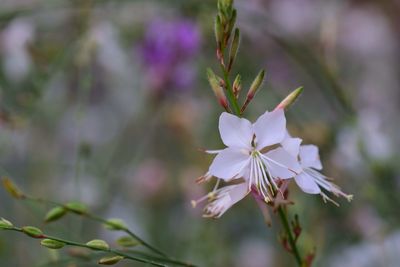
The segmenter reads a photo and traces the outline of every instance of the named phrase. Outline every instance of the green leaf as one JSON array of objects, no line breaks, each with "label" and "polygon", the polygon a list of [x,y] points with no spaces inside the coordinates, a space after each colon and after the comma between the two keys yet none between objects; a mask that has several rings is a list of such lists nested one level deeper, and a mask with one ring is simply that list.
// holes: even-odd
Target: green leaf
[{"label": "green leaf", "polygon": [[99,250],[109,250],[109,246],[104,240],[94,239],[96,240],[92,240],[86,243],[86,245],[92,249]]},{"label": "green leaf", "polygon": [[134,238],[130,236],[123,236],[116,240],[116,242],[119,246],[126,247],[132,247],[136,246],[140,244],[140,242]]},{"label": "green leaf", "polygon": [[113,219],[108,219],[106,223],[104,225],[106,229],[111,230],[126,230],[129,228],[125,225],[127,224],[121,219],[115,218],[111,218]]},{"label": "green leaf", "polygon": [[88,209],[88,207],[84,204],[80,202],[74,201],[72,202],[70,202],[65,205],[65,208],[72,212],[76,213],[77,214],[83,214],[87,213]]},{"label": "green leaf", "polygon": [[61,206],[58,206],[54,208],[50,210],[49,210],[45,217],[45,222],[50,222],[55,221],[62,217],[66,214],[67,210],[67,209]]},{"label": "green leaf", "polygon": [[50,239],[44,239],[41,241],[41,245],[50,249],[60,249],[64,247],[65,245],[65,243],[58,241]]},{"label": "green leaf", "polygon": [[100,259],[98,263],[98,264],[105,265],[113,265],[124,259],[124,257],[122,256],[113,256],[109,257],[105,257]]},{"label": "green leaf", "polygon": [[43,232],[38,228],[31,226],[26,226],[22,227],[22,232],[31,237],[36,238],[42,238],[43,236]]}]

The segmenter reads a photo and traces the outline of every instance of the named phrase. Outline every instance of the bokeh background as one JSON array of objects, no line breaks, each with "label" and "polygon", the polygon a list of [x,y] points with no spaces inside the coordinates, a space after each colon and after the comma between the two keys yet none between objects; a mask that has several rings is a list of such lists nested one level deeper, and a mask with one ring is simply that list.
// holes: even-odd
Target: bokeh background
[{"label": "bokeh background", "polygon": [[[221,111],[205,78],[205,68],[210,66],[217,70],[213,29],[216,1],[174,0],[167,1],[143,0],[0,0],[0,157],[1,175],[11,176],[25,191],[37,196],[61,201],[82,200],[100,217],[122,217],[135,232],[172,255],[203,266],[220,267],[294,266],[293,259],[284,252],[277,240],[278,225],[267,228],[256,204],[249,198],[239,203],[219,220],[201,218],[201,207],[193,209],[189,201],[204,195],[209,189],[208,185],[195,185],[195,179],[206,171],[212,158],[197,148],[222,148],[217,129],[218,116]],[[238,21],[243,37],[234,73],[241,72],[245,90],[261,67],[267,70],[266,82],[247,112],[247,117],[254,119],[265,110],[273,108],[287,93],[301,85],[305,88],[303,95],[287,113],[288,126],[292,133],[320,147],[326,175],[333,177],[345,192],[355,194],[351,204],[339,198],[340,208],[327,204],[318,196],[304,194],[293,183],[290,196],[296,203],[290,210],[291,214],[298,213],[304,230],[298,245],[304,253],[316,248],[317,255],[314,266],[400,267],[400,166],[399,161],[400,135],[400,43],[400,5],[398,1],[292,0],[237,0]],[[75,216],[68,216],[60,222],[46,225],[41,221],[49,206],[14,200],[0,190],[0,215],[19,225],[36,225],[51,233],[83,242],[98,237],[113,243],[118,234],[108,232],[99,225]],[[40,246],[37,241],[13,232],[0,232],[0,266],[96,266],[94,262],[70,259],[65,251],[54,253]],[[118,266],[145,266],[138,263],[123,262]]]}]

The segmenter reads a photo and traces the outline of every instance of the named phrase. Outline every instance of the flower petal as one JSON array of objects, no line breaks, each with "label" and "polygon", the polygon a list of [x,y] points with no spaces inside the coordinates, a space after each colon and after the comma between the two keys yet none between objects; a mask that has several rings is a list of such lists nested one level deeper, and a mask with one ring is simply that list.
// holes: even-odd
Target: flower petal
[{"label": "flower petal", "polygon": [[271,112],[266,112],[257,119],[253,126],[256,137],[257,147],[260,150],[268,146],[280,143],[284,139],[286,132],[286,120],[283,109],[279,109]]},{"label": "flower petal", "polygon": [[252,124],[247,120],[233,115],[226,112],[223,112],[220,117],[219,122],[219,129],[222,141],[225,145],[229,147],[233,147],[250,148],[252,139],[254,133]]},{"label": "flower petal", "polygon": [[285,138],[281,143],[282,147],[290,154],[295,157],[297,158],[299,154],[300,145],[302,141],[302,139],[298,138],[293,138],[288,135],[287,134]]},{"label": "flower petal", "polygon": [[272,177],[276,178],[285,179],[291,178],[299,174],[302,170],[300,165],[296,158],[291,155],[282,148],[277,148],[263,155],[263,159]]},{"label": "flower petal", "polygon": [[209,173],[214,176],[223,179],[227,181],[232,179],[239,174],[248,163],[250,159],[250,156],[244,152],[238,149],[228,147],[220,152],[214,159],[209,169]]},{"label": "flower petal", "polygon": [[306,193],[313,194],[317,194],[321,193],[321,190],[317,184],[314,180],[314,179],[304,172],[301,173],[295,177],[295,180],[298,186]]},{"label": "flower petal", "polygon": [[301,164],[304,168],[309,167],[311,167],[315,169],[320,170],[322,169],[322,165],[319,156],[319,151],[317,146],[313,145],[302,145],[300,148],[299,153]]},{"label": "flower petal", "polygon": [[220,218],[227,210],[246,196],[249,192],[247,183],[241,183],[241,184],[226,186],[219,189],[215,192],[216,196],[210,203],[208,203],[204,209],[205,212],[204,215],[206,217]]}]

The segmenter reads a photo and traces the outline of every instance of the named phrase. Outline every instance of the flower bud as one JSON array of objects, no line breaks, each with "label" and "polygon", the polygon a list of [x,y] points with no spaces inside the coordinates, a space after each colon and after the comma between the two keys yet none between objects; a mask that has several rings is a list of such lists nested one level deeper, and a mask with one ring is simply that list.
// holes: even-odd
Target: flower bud
[{"label": "flower bud", "polygon": [[80,202],[79,202],[73,201],[75,202],[70,202],[65,205],[65,208],[68,210],[77,214],[83,214],[87,213],[88,209],[86,205]]},{"label": "flower bud", "polygon": [[239,94],[241,90],[241,78],[240,74],[238,74],[235,79],[233,83],[233,91],[234,95],[236,98],[236,100],[239,96]]},{"label": "flower bud", "polygon": [[60,249],[64,247],[65,245],[65,243],[58,241],[50,239],[44,239],[41,241],[41,245],[50,249]]},{"label": "flower bud", "polygon": [[283,100],[279,103],[275,109],[286,109],[294,103],[303,91],[303,87],[300,87],[296,89],[291,93]]},{"label": "flower bud", "polygon": [[221,86],[219,80],[212,70],[209,67],[207,70],[207,74],[209,82],[213,91],[219,102],[221,106],[223,106],[225,110],[228,110],[229,109],[228,102],[222,87]]},{"label": "flower bud", "polygon": [[265,70],[261,70],[252,83],[247,94],[245,102],[242,107],[241,112],[243,112],[247,107],[247,106],[253,98],[258,91],[264,79],[265,74]]},{"label": "flower bud", "polygon": [[38,228],[31,226],[25,226],[21,228],[22,232],[31,237],[36,238],[43,238],[43,232]]},{"label": "flower bud", "polygon": [[90,248],[96,250],[109,250],[109,245],[103,240],[96,239],[88,242],[85,244]]},{"label": "flower bud", "polygon": [[65,215],[67,211],[64,207],[60,206],[58,206],[48,211],[45,217],[45,222],[51,222],[57,220]]},{"label": "flower bud", "polygon": [[254,80],[250,87],[249,92],[248,90],[247,98],[248,98],[252,99],[258,91],[264,79],[265,73],[265,71],[263,70],[261,70]]},{"label": "flower bud", "polygon": [[123,236],[116,240],[116,242],[119,246],[126,247],[133,247],[139,245],[140,243],[139,241],[130,236]]},{"label": "flower bud", "polygon": [[14,197],[18,199],[24,198],[25,196],[21,190],[12,182],[12,180],[7,177],[3,177],[2,180],[3,186],[9,194],[10,194]]},{"label": "flower bud", "polygon": [[119,219],[108,219],[106,223],[104,225],[106,229],[111,230],[127,230],[127,228],[128,228],[123,220]]},{"label": "flower bud", "polygon": [[124,259],[124,257],[122,256],[113,256],[109,257],[105,257],[100,259],[98,263],[98,264],[105,265],[113,265]]},{"label": "flower bud", "polygon": [[234,62],[236,58],[238,49],[239,48],[240,40],[240,32],[238,28],[236,28],[235,31],[233,39],[230,50],[229,57],[229,61],[228,70],[230,70],[231,69]]},{"label": "flower bud", "polygon": [[219,15],[217,15],[215,22],[214,28],[215,36],[217,44],[218,49],[221,50],[223,38],[223,27],[221,21],[221,19]]},{"label": "flower bud", "polygon": [[0,229],[12,229],[14,227],[13,224],[9,221],[3,218],[1,218],[0,221]]}]

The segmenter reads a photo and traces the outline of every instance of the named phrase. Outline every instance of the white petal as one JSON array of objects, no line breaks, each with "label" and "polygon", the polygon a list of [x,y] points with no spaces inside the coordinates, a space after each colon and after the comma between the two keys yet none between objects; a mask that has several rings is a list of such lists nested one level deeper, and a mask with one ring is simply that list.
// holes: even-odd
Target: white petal
[{"label": "white petal", "polygon": [[254,133],[252,124],[247,120],[233,115],[226,112],[221,114],[219,121],[219,129],[222,141],[226,146],[231,147],[235,147],[250,148],[252,139]]},{"label": "white petal", "polygon": [[322,165],[319,156],[319,151],[317,146],[313,145],[302,145],[300,148],[299,152],[301,164],[304,168],[309,167],[311,167],[315,169],[320,170],[322,169]]},{"label": "white petal", "polygon": [[242,184],[234,185],[232,188],[229,192],[229,195],[231,199],[232,204],[230,205],[233,205],[245,197],[249,192],[247,183],[240,183]]},{"label": "white petal", "polygon": [[305,193],[314,194],[319,194],[321,191],[319,187],[312,177],[311,177],[307,174],[304,172],[301,173],[295,177],[295,180],[298,185]]},{"label": "white petal", "polygon": [[282,147],[293,156],[297,158],[299,154],[300,145],[302,141],[302,139],[298,138],[294,138],[290,137],[287,135],[283,141],[281,143]]},{"label": "white petal", "polygon": [[207,204],[205,208],[205,212],[204,217],[210,217],[219,218],[231,207],[246,196],[249,192],[247,183],[243,183],[235,185],[226,186],[219,189],[215,192],[216,196],[214,200]]},{"label": "white petal", "polygon": [[209,169],[209,173],[214,176],[223,179],[227,181],[232,179],[239,174],[248,163],[250,159],[249,155],[238,149],[228,147],[220,152],[214,159]]},{"label": "white petal", "polygon": [[301,167],[299,163],[296,158],[291,155],[282,148],[278,148],[266,153],[263,157],[264,161],[272,177],[277,178],[286,179],[294,177],[302,171]]},{"label": "white petal", "polygon": [[286,132],[286,120],[283,109],[279,109],[271,112],[266,112],[261,116],[257,120],[253,125],[254,131],[256,135],[257,149],[261,150],[263,148],[272,145],[280,143],[284,139]]}]

